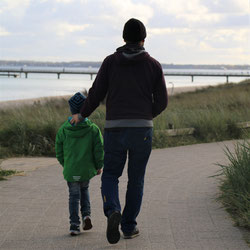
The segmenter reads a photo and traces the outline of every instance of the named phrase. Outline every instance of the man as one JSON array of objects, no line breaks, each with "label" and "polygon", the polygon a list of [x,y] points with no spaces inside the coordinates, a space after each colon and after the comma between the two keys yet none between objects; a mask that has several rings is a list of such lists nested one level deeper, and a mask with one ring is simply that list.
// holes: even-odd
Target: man
[{"label": "man", "polygon": [[[132,18],[125,23],[123,34],[125,45],[117,49],[115,53],[105,58],[90,90],[87,98],[79,114],[73,116],[72,123],[77,123],[82,119],[89,116],[99,105],[102,100],[106,97],[106,119],[104,137],[104,167],[102,177],[102,193],[104,212],[108,219],[107,230],[106,235],[109,243],[114,244],[120,240],[119,223],[125,239],[129,239],[139,235],[136,219],[139,213],[142,201],[144,182],[145,169],[151,152],[153,123],[152,119],[158,115],[166,108],[168,100],[166,87],[161,65],[146,52],[143,46],[146,35],[146,29],[142,22],[136,19]],[[121,216],[121,208],[119,200],[118,189],[119,178],[122,174],[127,157],[128,154],[128,180],[126,196],[126,203]]]}]

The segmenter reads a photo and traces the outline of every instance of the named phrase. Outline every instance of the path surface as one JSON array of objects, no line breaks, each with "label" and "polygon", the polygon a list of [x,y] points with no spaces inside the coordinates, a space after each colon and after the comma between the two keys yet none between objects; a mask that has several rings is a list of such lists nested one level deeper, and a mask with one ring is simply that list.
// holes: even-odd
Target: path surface
[{"label": "path surface", "polygon": [[[54,158],[30,158],[10,159],[2,162],[2,168],[24,169],[26,174],[11,177],[8,181],[0,181],[0,249],[12,250],[17,249],[110,249],[162,250],[189,249],[195,250],[206,249],[212,250],[239,249],[249,249],[244,240],[241,231],[235,227],[227,214],[214,199],[218,192],[216,179],[208,177],[216,173],[220,168],[213,163],[225,163],[227,160],[223,152],[224,143],[233,149],[233,142],[226,142],[222,143],[213,143],[154,150],[149,161],[146,177],[143,205],[138,220],[138,226],[142,235],[134,239],[130,240],[121,239],[117,245],[109,245],[105,239],[106,219],[103,215],[100,191],[100,176],[93,178],[90,187],[92,210],[93,229],[87,232],[83,232],[77,237],[69,237],[68,212],[67,205],[68,199],[67,186],[62,176],[62,169]],[[126,186],[126,176],[125,172],[120,182],[120,196],[123,205]]]}]

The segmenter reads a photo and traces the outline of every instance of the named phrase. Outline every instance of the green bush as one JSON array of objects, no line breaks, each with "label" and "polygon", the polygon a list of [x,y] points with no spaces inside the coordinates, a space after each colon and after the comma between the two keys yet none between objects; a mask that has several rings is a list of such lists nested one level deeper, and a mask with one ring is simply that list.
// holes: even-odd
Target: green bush
[{"label": "green bush", "polygon": [[225,152],[229,161],[229,165],[218,164],[221,168],[220,180],[221,180],[220,188],[221,192],[219,199],[221,200],[227,211],[231,214],[235,221],[237,225],[250,229],[250,141],[246,141],[243,143],[238,143],[235,147],[235,152],[231,152],[227,147]]}]

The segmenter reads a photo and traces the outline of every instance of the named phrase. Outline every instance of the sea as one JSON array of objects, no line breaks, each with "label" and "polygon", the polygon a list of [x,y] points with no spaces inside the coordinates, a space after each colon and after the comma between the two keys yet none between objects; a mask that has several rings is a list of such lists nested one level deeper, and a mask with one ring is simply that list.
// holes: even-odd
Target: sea
[{"label": "sea", "polygon": [[[90,75],[72,74],[61,74],[59,79],[57,79],[57,74],[47,74],[29,73],[27,79],[23,73],[15,77],[17,78],[5,76],[0,75],[0,102],[3,101],[30,99],[44,97],[62,96],[67,95],[72,95],[79,91],[88,90],[92,86],[95,76],[91,79]],[[166,83],[167,87],[173,89],[177,87],[182,87],[207,86],[209,85],[214,86],[220,84],[226,83],[226,77],[215,77],[195,76],[193,82],[192,81],[190,76],[165,76]],[[191,70],[189,69],[185,70],[176,70],[174,71],[185,72],[192,71],[207,72],[209,71],[216,72],[220,71],[222,74],[224,70]],[[247,78],[245,77],[229,77],[229,82],[233,82],[237,83]],[[239,72],[237,73],[248,72],[245,70],[235,70],[232,72]],[[168,70],[172,72],[174,70]]]}]

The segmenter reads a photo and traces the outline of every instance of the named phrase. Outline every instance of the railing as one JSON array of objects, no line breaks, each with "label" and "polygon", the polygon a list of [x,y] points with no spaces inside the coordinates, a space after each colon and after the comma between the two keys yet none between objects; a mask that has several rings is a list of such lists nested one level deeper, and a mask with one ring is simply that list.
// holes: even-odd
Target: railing
[{"label": "railing", "polygon": [[[91,76],[91,80],[93,79],[93,75],[97,74],[99,69],[97,68],[78,68],[74,69],[70,68],[36,68],[28,67],[12,68],[2,67],[0,70],[1,73],[6,73],[3,75],[10,76],[10,72],[11,74],[12,72],[14,77],[18,76],[15,74],[25,74],[26,79],[27,78],[29,73],[50,74],[57,74],[59,80],[61,74],[87,74]],[[165,76],[190,76],[193,83],[193,81],[195,76],[204,77],[226,77],[226,81],[228,82],[229,81],[229,77],[250,77],[250,71],[237,72],[227,71],[228,70],[220,71],[198,71],[173,71],[165,70],[164,68],[163,72]]]},{"label": "railing", "polygon": [[99,69],[97,68],[87,68],[83,69],[55,68],[56,69],[50,68],[32,68],[24,67],[20,68],[0,68],[0,72],[5,73],[7,77],[9,73],[14,73],[25,74],[25,78],[27,78],[29,73],[49,74],[57,74],[59,80],[61,74],[87,74],[91,76],[91,81],[92,79],[94,77],[92,76],[97,74]]},{"label": "railing", "polygon": [[190,76],[193,83],[194,77],[194,76],[205,77],[226,77],[226,81],[228,84],[229,78],[230,77],[250,77],[250,71],[248,72],[242,71],[244,72],[234,72],[226,71],[226,70],[221,72],[219,71],[205,71],[201,72],[189,71],[188,72],[182,71],[171,71],[163,70],[164,75],[179,76]]}]

